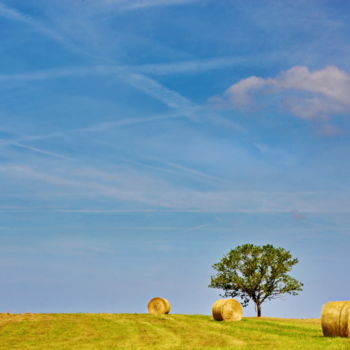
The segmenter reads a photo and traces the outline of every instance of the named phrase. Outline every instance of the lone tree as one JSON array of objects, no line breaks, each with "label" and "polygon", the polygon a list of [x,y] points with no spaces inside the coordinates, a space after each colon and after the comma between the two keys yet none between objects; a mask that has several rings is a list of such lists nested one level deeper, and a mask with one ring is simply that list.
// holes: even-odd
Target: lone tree
[{"label": "lone tree", "polygon": [[254,301],[256,308],[257,316],[261,317],[261,305],[267,300],[271,300],[284,294],[297,295],[298,291],[302,291],[303,283],[300,282],[288,275],[294,265],[298,263],[298,259],[292,257],[290,252],[282,248],[276,248],[272,245],[257,246],[252,244],[244,244],[232,250],[217,263],[212,266],[217,271],[216,275],[211,277],[211,282],[209,287],[214,288],[223,289],[224,292],[223,297],[241,297],[243,306],[247,306],[250,300]]}]

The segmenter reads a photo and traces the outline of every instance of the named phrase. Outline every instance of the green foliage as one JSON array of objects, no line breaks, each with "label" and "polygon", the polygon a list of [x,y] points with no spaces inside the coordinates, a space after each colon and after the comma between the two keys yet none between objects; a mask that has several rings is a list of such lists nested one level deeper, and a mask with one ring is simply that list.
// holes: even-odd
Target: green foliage
[{"label": "green foliage", "polygon": [[302,291],[303,284],[295,279],[288,275],[294,265],[298,263],[298,259],[292,257],[291,253],[282,248],[276,248],[271,245],[258,246],[251,244],[246,244],[237,247],[224,256],[221,261],[212,266],[217,271],[216,275],[211,277],[211,281],[209,287],[221,289],[224,291],[223,297],[240,297],[243,302],[243,306],[247,306],[250,300],[256,304],[257,316],[261,316],[261,304],[267,300],[273,299],[284,294],[297,295],[298,291]]}]

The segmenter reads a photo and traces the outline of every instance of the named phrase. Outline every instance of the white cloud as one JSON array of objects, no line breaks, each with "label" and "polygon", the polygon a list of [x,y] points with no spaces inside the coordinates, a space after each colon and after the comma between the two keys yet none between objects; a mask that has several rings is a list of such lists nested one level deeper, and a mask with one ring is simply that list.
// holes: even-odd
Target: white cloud
[{"label": "white cloud", "polygon": [[293,114],[298,117],[308,119],[315,119],[328,117],[335,114],[342,114],[350,111],[350,75],[335,66],[328,66],[320,70],[310,71],[306,66],[295,66],[276,77],[264,79],[259,77],[254,76],[244,79],[233,85],[226,91],[226,95],[229,102],[234,105],[241,106],[246,106],[250,104],[254,101],[254,96],[264,94],[283,95],[285,102],[285,107]]}]

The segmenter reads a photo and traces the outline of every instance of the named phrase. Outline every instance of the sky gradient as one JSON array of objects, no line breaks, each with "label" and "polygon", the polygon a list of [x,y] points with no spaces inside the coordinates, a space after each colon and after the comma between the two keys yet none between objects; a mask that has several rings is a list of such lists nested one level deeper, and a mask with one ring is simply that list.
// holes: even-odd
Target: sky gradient
[{"label": "sky gradient", "polygon": [[[219,291],[208,288],[212,265],[239,243],[272,244],[290,250],[300,261],[291,274],[304,283],[304,291],[297,297],[289,296],[263,305],[263,315],[282,317],[319,317],[323,302],[349,299],[350,283],[348,277],[350,234],[350,165],[349,160],[350,132],[350,25],[348,18],[350,3],[344,0],[251,1],[177,0],[0,0],[0,191],[0,279],[0,312],[145,312],[148,300],[156,295],[168,298],[174,313],[210,313],[211,304],[219,297]],[[253,305],[244,310],[246,315],[254,315]]]}]

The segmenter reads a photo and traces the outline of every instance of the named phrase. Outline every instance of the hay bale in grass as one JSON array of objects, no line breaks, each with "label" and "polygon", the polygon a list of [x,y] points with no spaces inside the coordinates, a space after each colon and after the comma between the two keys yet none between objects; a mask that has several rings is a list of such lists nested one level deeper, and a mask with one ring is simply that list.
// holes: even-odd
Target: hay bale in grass
[{"label": "hay bale in grass", "polygon": [[324,336],[333,337],[350,337],[350,301],[339,301],[337,302],[329,302],[324,305],[322,311],[321,323]]},{"label": "hay bale in grass", "polygon": [[218,321],[239,321],[242,319],[243,311],[242,306],[237,300],[233,299],[218,299],[212,306],[212,314],[214,319]]},{"label": "hay bale in grass", "polygon": [[168,300],[164,298],[158,297],[154,297],[156,298],[151,299],[148,304],[148,312],[152,314],[168,314],[170,311],[170,304]]}]

